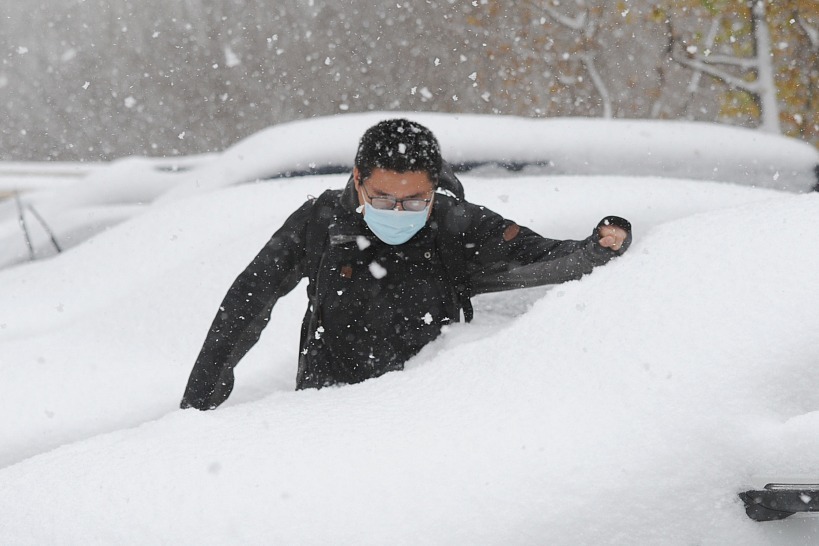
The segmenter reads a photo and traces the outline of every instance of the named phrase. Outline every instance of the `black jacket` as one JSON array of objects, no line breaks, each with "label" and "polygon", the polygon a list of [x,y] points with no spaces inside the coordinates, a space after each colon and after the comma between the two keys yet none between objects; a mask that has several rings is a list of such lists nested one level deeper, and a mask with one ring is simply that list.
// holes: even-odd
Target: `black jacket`
[{"label": "black jacket", "polygon": [[291,215],[230,287],[212,324],[189,379],[181,406],[212,410],[226,399],[233,388],[233,368],[258,340],[277,300],[292,290],[304,276],[309,277],[309,304],[302,325],[297,388],[317,388],[338,383],[356,383],[403,367],[403,363],[440,334],[442,325],[459,321],[463,301],[453,283],[452,253],[442,252],[442,241],[456,241],[464,275],[473,294],[558,283],[577,279],[625,251],[632,240],[628,221],[610,216],[599,224],[614,223],[630,232],[619,252],[599,246],[597,229],[583,241],[547,239],[483,207],[438,193],[429,222],[409,242],[392,247],[374,236],[356,210],[358,202],[352,179],[344,190],[329,190],[317,199],[309,200]]}]

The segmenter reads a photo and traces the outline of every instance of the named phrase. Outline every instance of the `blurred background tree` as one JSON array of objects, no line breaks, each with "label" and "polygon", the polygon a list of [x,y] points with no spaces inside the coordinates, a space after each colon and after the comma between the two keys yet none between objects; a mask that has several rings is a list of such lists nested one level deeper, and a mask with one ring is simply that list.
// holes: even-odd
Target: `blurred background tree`
[{"label": "blurred background tree", "polygon": [[[763,130],[784,133],[817,143],[817,111],[818,71],[817,26],[819,19],[819,3],[814,0],[787,0],[772,2],[753,0],[694,0],[687,2],[669,2],[657,12],[667,25],[667,36],[672,57],[679,64],[717,81],[723,90],[720,96],[720,120],[758,126]],[[680,30],[676,24],[678,19],[687,30]],[[708,32],[703,32],[703,24],[710,25]]]},{"label": "blurred background tree", "polygon": [[[378,110],[511,114],[534,117],[573,116],[686,119],[771,128],[774,118],[783,132],[819,145],[819,3],[815,0],[612,0],[421,0],[347,0],[338,3],[321,0],[187,0],[177,2],[118,0],[4,0],[0,21],[0,103],[5,114],[0,129],[0,160],[105,160],[132,154],[167,155],[217,151],[270,124],[321,115]],[[768,54],[758,46],[761,28],[769,34]],[[768,118],[771,86],[763,82],[772,81],[776,116]],[[764,73],[764,59],[770,60],[770,78]]]}]

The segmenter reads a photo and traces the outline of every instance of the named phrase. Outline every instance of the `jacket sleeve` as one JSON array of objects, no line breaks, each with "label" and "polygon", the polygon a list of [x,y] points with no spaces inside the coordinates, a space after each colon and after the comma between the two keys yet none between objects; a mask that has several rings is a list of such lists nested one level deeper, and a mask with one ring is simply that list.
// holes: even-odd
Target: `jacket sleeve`
[{"label": "jacket sleeve", "polygon": [[184,408],[193,407],[201,410],[214,409],[227,399],[232,390],[234,380],[233,369],[247,352],[255,345],[268,322],[271,311],[278,299],[291,291],[304,275],[306,225],[311,217],[312,201],[308,201],[288,218],[283,225],[271,238],[242,273],[237,278],[227,292],[211,325],[191,373],[180,406]]},{"label": "jacket sleeve", "polygon": [[[632,240],[630,223],[625,219],[614,216],[605,217],[585,240],[556,240],[543,237],[531,230],[515,223],[486,208],[462,202],[449,213],[460,214],[464,230],[468,273],[473,295],[490,292],[560,283],[577,279],[625,252]],[[623,228],[627,233],[627,237],[619,251],[600,246],[598,229],[606,225],[613,225]]]}]

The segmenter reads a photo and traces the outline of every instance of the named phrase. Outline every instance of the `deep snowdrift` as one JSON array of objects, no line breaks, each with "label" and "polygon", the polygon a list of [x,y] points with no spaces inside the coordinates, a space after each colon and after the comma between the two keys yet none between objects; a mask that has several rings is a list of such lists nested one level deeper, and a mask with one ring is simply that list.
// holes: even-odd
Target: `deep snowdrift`
[{"label": "deep snowdrift", "polygon": [[[502,544],[815,543],[819,538],[819,518],[760,525],[746,519],[736,494],[758,474],[811,475],[819,466],[819,292],[814,288],[819,262],[815,232],[819,195],[793,196],[704,184],[652,180],[654,192],[639,181],[553,180],[505,192],[496,185],[469,184],[468,196],[555,237],[582,237],[603,213],[618,212],[636,221],[637,239],[629,254],[584,279],[552,289],[517,319],[501,312],[454,328],[410,363],[407,370],[358,385],[296,393],[291,390],[298,322],[304,303],[300,293],[281,302],[262,341],[240,369],[233,404],[214,412],[172,411],[215,307],[233,277],[305,193],[306,185],[244,187],[158,208],[53,261],[2,273],[0,280],[16,290],[1,297],[0,318],[3,369],[11,372],[1,404],[7,463],[58,443],[166,415],[156,421],[61,448],[0,470],[0,534],[7,543],[376,543]],[[532,200],[532,195],[554,195],[554,200]],[[263,203],[276,199],[274,215]]]},{"label": "deep snowdrift", "polygon": [[[44,261],[0,272],[0,357],[7,393],[0,398],[0,414],[16,416],[0,426],[0,467],[71,441],[143,422],[173,410],[207,328],[227,287],[272,233],[307,196],[344,183],[344,176],[284,181],[234,188],[149,208],[143,216],[126,223],[53,260]],[[470,198],[554,238],[582,238],[601,217],[616,212],[633,220],[638,238],[655,225],[678,217],[737,204],[781,197],[776,193],[726,185],[655,179],[585,178],[465,179]],[[293,390],[299,322],[306,302],[303,286],[278,304],[260,344],[238,367],[238,382],[230,402],[255,399],[274,390]],[[477,323],[501,321],[524,311],[541,292],[534,291],[476,298]]]}]

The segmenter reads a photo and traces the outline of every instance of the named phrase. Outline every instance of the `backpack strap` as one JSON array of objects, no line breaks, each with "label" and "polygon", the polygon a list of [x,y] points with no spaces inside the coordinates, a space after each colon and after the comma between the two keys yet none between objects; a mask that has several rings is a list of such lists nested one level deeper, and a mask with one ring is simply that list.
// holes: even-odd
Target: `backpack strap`
[{"label": "backpack strap", "polygon": [[444,227],[440,227],[437,231],[437,246],[441,261],[457,297],[459,307],[463,312],[465,322],[470,323],[475,315],[471,301],[472,290],[467,271],[464,252],[463,233],[452,232]]},{"label": "backpack strap", "polygon": [[311,303],[315,305],[318,301],[312,301],[321,293],[319,268],[329,245],[329,228],[335,221],[334,207],[341,193],[337,190],[327,190],[314,200],[312,214],[306,226],[306,239],[305,243],[306,253],[306,271],[311,283],[307,291],[311,299]]},{"label": "backpack strap", "polygon": [[465,200],[465,193],[462,184],[455,174],[452,168],[447,162],[443,162],[441,174],[439,181],[439,189],[444,190],[457,202],[453,207],[447,207],[447,211],[438,218],[437,245],[440,257],[458,300],[458,304],[464,315],[464,320],[468,323],[472,321],[474,313],[471,301],[472,289],[467,270],[467,264],[465,254],[464,233],[459,230],[453,230],[452,222],[447,222],[447,216],[453,213],[457,215],[459,204]]}]

